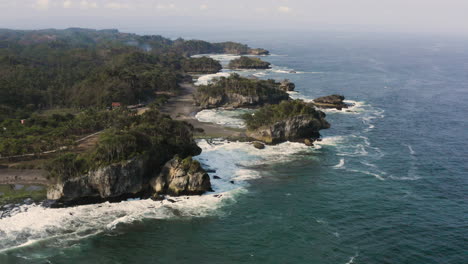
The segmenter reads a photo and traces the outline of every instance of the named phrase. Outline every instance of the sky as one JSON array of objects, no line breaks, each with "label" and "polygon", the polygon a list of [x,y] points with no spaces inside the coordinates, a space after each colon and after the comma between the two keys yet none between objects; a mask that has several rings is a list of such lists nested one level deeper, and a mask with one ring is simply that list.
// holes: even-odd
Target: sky
[{"label": "sky", "polygon": [[164,30],[194,30],[202,28],[208,30],[261,30],[265,29],[311,31],[335,30],[375,32],[418,32],[468,35],[468,0],[228,0],[83,0],[0,0],[0,28],[28,29],[82,27],[101,29],[112,28],[136,32]]}]

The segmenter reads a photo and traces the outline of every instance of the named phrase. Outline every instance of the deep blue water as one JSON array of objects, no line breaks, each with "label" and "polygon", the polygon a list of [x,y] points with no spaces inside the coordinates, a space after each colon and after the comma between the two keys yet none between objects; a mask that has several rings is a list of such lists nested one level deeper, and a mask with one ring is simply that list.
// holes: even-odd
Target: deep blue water
[{"label": "deep blue water", "polygon": [[[288,78],[295,82],[300,98],[311,98],[336,93],[342,94],[359,105],[351,112],[327,112],[327,119],[333,127],[323,132],[324,142],[320,149],[294,151],[297,145],[283,146],[281,151],[265,150],[275,162],[260,162],[253,166],[238,163],[235,157],[243,158],[242,145],[219,150],[207,163],[226,175],[232,172],[231,168],[257,172],[259,176],[245,184],[234,195],[210,212],[184,214],[184,208],[163,210],[161,218],[150,214],[114,225],[103,221],[101,230],[97,225],[79,232],[73,229],[92,224],[82,220],[97,211],[89,210],[74,219],[67,216],[64,221],[69,227],[59,234],[54,233],[55,224],[30,227],[32,231],[26,234],[13,230],[3,234],[22,236],[39,233],[41,238],[32,244],[0,252],[0,263],[461,263],[468,262],[468,204],[468,41],[413,36],[316,33],[292,34],[281,37],[264,34],[230,36],[217,34],[212,40],[230,39],[269,49],[275,56],[263,57],[274,65],[299,72],[295,74],[271,72],[263,78]],[[62,213],[50,209],[38,212],[39,216],[62,217]],[[103,219],[110,216],[106,212],[91,219]],[[209,34],[187,36],[209,39]],[[9,244],[0,239],[0,246]],[[287,159],[275,158],[287,155]]]}]

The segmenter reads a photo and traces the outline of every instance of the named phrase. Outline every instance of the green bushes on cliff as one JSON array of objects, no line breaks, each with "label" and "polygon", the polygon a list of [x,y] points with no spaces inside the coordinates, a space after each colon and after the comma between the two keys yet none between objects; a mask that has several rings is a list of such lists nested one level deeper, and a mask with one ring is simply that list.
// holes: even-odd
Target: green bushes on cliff
[{"label": "green bushes on cliff", "polygon": [[283,100],[287,100],[289,96],[287,93],[277,88],[278,86],[274,80],[260,80],[244,78],[237,74],[232,74],[228,77],[222,77],[214,82],[207,85],[203,85],[199,86],[194,96],[196,102],[203,108],[217,107],[224,105],[228,105],[240,107],[243,106],[250,106],[261,105],[267,103],[277,103]]},{"label": "green bushes on cliff", "polygon": [[149,158],[153,170],[157,170],[166,162],[176,155],[184,158],[190,156],[199,154],[201,150],[196,144],[192,137],[193,127],[189,124],[185,122],[173,120],[168,116],[155,109],[151,109],[139,116],[133,115],[128,112],[126,116],[120,116],[120,120],[113,124],[100,135],[98,142],[94,147],[82,153],[73,153],[69,152],[61,154],[50,162],[47,167],[51,177],[57,179],[58,175],[65,177],[72,177],[83,174],[87,171],[119,162],[142,156]]},{"label": "green bushes on cliff", "polygon": [[309,116],[314,117],[319,115],[319,111],[316,110],[312,104],[305,103],[301,100],[289,100],[287,101],[283,101],[279,104],[275,105],[267,105],[259,109],[253,113],[245,113],[242,117],[245,121],[246,125],[249,130],[254,130],[261,127],[271,125],[277,122],[285,120],[292,117],[299,116]]},{"label": "green bushes on cliff", "polygon": [[228,67],[234,69],[269,69],[271,64],[260,59],[255,57],[251,57],[241,56],[242,57],[233,60],[229,63]]},{"label": "green bushes on cliff", "polygon": [[75,114],[68,113],[60,114],[55,113],[50,115],[46,113],[40,114],[34,114],[25,120],[24,124],[21,124],[21,119],[13,118],[7,119],[0,123],[0,156],[9,156],[33,153],[40,153],[51,150],[54,150],[60,147],[67,146],[71,147],[75,144],[75,140],[97,131],[112,127],[123,129],[130,126],[134,121],[128,110],[124,109],[120,109],[112,111],[99,111],[91,109]]},{"label": "green bushes on cliff", "polygon": [[222,68],[221,64],[217,61],[211,58],[203,56],[204,57],[194,58],[190,58],[184,61],[182,66],[185,72],[194,73],[214,73],[219,72]]}]

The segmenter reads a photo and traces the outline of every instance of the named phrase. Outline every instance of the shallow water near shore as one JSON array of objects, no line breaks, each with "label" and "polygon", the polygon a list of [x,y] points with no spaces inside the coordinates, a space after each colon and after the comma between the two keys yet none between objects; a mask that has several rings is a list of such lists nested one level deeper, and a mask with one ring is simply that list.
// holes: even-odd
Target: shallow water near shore
[{"label": "shallow water near shore", "polygon": [[[168,201],[136,200],[49,210],[36,204],[21,205],[0,220],[0,263],[410,263],[466,263],[466,258],[468,159],[468,43],[430,38],[416,40],[401,36],[336,35],[331,33],[314,35],[296,34],[280,39],[274,36],[217,36],[269,49],[275,55],[261,57],[274,65],[273,70],[240,72],[243,76],[252,75],[262,78],[291,79],[296,85],[296,92],[290,96],[307,100],[334,93],[343,94],[354,106],[347,111],[326,110],[327,119],[333,127],[322,132],[323,140],[311,148],[299,143],[286,143],[258,150],[248,143],[219,140],[198,140],[204,152],[196,159],[217,172],[209,173],[222,179],[211,179],[216,192],[201,196],[172,198]],[[228,126],[240,126],[237,112],[204,112],[203,117]],[[202,34],[199,38],[210,39]],[[219,55],[222,60],[230,59]]]}]

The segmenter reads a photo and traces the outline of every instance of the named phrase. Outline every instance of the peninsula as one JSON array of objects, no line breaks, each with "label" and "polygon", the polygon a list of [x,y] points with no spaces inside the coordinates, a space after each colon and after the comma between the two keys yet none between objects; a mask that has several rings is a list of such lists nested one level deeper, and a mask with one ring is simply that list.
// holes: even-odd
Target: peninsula
[{"label": "peninsula", "polygon": [[[234,54],[267,55],[268,51],[233,42],[211,43],[198,40],[171,40],[158,36],[142,36],[111,30],[95,30],[72,28],[65,30],[50,30],[28,31],[0,30],[0,39],[5,47],[0,53],[0,69],[2,84],[0,88],[0,184],[30,183],[48,185],[47,198],[58,201],[57,206],[122,200],[133,197],[149,197],[160,199],[161,195],[198,195],[212,190],[209,176],[200,163],[192,158],[201,152],[194,139],[202,137],[221,137],[257,141],[267,144],[276,144],[289,140],[310,144],[320,136],[318,131],[329,127],[324,114],[309,104],[290,99],[286,92],[294,89],[295,85],[287,80],[281,81],[248,79],[235,74],[217,79],[208,85],[194,86],[192,76],[220,72],[220,63],[208,57],[191,58],[195,54],[224,53]],[[209,123],[201,123],[193,117],[199,110],[219,107],[230,108],[259,108],[252,116],[244,116],[248,130],[232,129]],[[240,68],[268,68],[270,64],[259,59],[243,56],[229,65]]]}]

